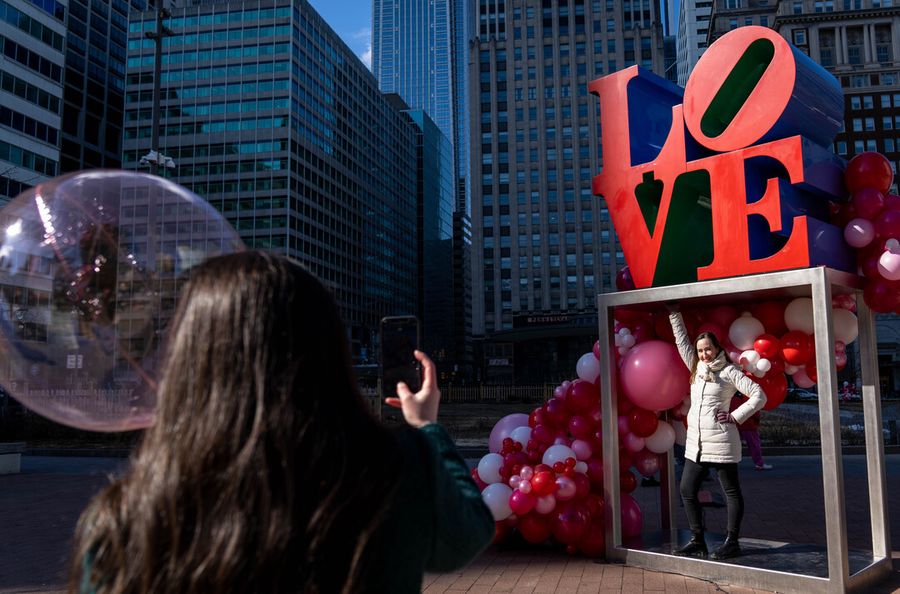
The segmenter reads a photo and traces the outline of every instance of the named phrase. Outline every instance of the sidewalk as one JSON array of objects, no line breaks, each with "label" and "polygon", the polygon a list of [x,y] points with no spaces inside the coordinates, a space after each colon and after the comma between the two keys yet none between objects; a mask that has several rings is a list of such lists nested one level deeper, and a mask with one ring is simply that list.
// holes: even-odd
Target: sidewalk
[{"label": "sidewalk", "polygon": [[[0,476],[0,593],[62,592],[71,536],[77,517],[90,497],[107,482],[106,476],[123,468],[124,459],[24,456],[22,474]],[[745,589],[684,577],[569,556],[558,547],[526,547],[511,543],[492,547],[464,571],[426,576],[425,592],[626,592],[753,592]],[[745,460],[740,471],[746,502],[743,537],[825,545],[821,466],[817,456],[768,456],[767,461],[776,467],[768,472],[755,472]],[[864,456],[844,456],[849,549],[872,549],[865,526],[869,525]],[[900,592],[900,455],[890,455],[886,458],[895,574],[874,593]],[[657,488],[639,487],[634,494],[642,505],[646,527],[658,524]],[[708,509],[706,520],[711,531],[721,530],[725,523],[725,509]],[[684,518],[678,517],[679,527],[685,527]]]}]

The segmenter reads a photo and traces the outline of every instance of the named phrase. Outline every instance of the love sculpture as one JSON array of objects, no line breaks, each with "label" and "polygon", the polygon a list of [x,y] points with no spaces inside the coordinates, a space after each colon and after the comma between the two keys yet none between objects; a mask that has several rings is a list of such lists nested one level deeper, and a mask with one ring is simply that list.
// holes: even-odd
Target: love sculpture
[{"label": "love sculpture", "polygon": [[843,94],[836,79],[774,31],[749,25],[732,31],[713,44],[701,58],[683,90],[641,67],[633,66],[592,82],[588,88],[600,99],[602,142],[605,149],[602,173],[593,178],[593,193],[604,196],[636,288],[657,286],[822,265],[855,273],[854,254],[844,242],[841,229],[828,223],[829,201],[844,201],[843,161],[832,153],[831,145],[843,119]]}]

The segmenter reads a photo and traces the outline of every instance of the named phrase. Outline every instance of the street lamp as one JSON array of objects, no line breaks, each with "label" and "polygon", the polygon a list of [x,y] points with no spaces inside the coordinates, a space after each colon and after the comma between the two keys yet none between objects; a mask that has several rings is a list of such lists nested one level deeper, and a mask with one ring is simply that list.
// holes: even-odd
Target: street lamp
[{"label": "street lamp", "polygon": [[162,40],[166,37],[173,36],[174,32],[163,24],[163,20],[171,16],[170,12],[164,7],[160,7],[156,14],[156,31],[145,31],[145,36],[155,42],[154,80],[152,114],[152,144],[150,152],[139,160],[141,165],[150,165],[154,174],[159,175],[160,167],[175,168],[175,163],[171,158],[164,155],[159,151],[159,139],[161,91],[161,80]]}]

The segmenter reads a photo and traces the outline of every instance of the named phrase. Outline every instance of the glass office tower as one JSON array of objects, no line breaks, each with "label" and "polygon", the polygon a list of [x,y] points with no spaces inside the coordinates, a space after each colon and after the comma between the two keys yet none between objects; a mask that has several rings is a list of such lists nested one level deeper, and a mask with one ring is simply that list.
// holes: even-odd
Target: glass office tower
[{"label": "glass office tower", "polygon": [[[306,1],[277,0],[264,2],[200,3],[173,9],[165,24],[175,33],[163,41],[160,149],[178,165],[168,175],[206,199],[229,219],[249,246],[282,252],[303,262],[332,289],[342,309],[357,363],[374,362],[379,319],[385,315],[413,314],[416,307],[416,181],[416,143],[414,126],[378,92],[375,78]],[[143,35],[156,27],[155,12],[132,15],[129,31],[124,167],[135,169],[150,147],[154,54],[153,42]]]}]

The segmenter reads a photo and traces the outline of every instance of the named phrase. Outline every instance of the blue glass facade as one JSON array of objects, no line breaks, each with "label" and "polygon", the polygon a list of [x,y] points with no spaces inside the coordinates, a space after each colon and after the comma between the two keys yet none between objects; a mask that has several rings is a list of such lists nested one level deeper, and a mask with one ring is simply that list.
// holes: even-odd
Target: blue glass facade
[{"label": "blue glass facade", "polygon": [[[282,252],[304,263],[330,287],[340,303],[357,362],[373,361],[378,322],[382,316],[414,313],[416,306],[416,230],[416,155],[414,126],[379,93],[373,75],[306,2],[283,0],[274,2],[204,3],[173,10],[166,24],[174,33],[163,44],[160,143],[162,152],[177,162],[172,178],[202,196],[225,215],[249,246]],[[153,76],[153,45],[143,34],[155,27],[155,13],[133,14],[129,28],[124,167],[139,168],[138,161],[150,148]]]},{"label": "blue glass facade", "polygon": [[417,174],[419,271],[417,276],[419,285],[419,315],[422,322],[424,348],[436,362],[443,379],[453,370],[447,363],[454,359],[453,331],[458,320],[454,320],[453,297],[453,246],[454,168],[452,147],[448,139],[425,112],[420,109],[406,112],[417,128]]}]

